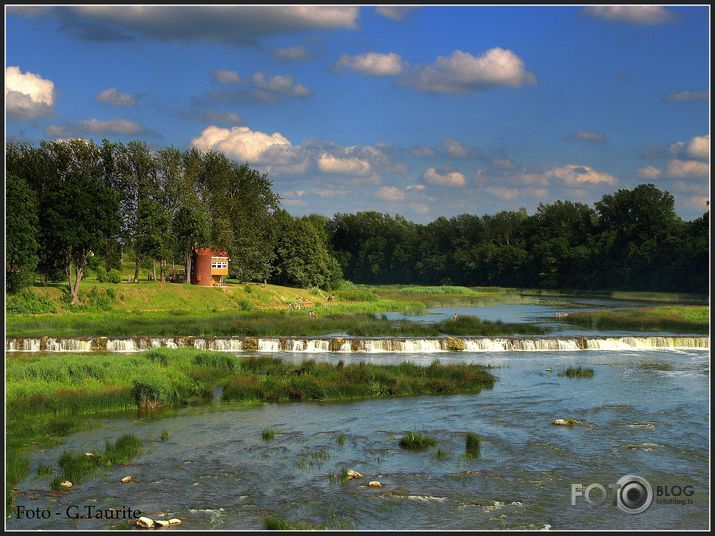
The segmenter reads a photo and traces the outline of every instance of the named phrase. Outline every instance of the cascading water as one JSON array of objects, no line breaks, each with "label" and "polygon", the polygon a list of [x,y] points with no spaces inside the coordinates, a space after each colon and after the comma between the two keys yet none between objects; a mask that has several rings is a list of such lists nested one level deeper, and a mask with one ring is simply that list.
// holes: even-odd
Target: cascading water
[{"label": "cascading water", "polygon": [[7,352],[86,352],[97,351],[120,352],[134,352],[163,347],[169,348],[192,347],[199,349],[227,352],[282,352],[313,353],[324,352],[367,353],[494,352],[608,350],[641,350],[671,348],[676,349],[709,349],[709,337],[626,336],[622,337],[537,337],[533,338],[511,337],[488,337],[395,338],[330,338],[314,339],[292,338],[206,337],[162,337],[96,338],[53,337],[33,338],[11,337],[6,339],[5,347]]}]

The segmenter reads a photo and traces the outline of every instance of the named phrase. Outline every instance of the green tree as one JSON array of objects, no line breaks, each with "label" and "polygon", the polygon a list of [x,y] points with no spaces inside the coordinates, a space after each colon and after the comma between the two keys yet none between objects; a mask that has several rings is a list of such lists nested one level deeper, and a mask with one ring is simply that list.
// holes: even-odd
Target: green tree
[{"label": "green tree", "polygon": [[186,284],[190,283],[190,279],[193,247],[209,246],[208,242],[210,238],[210,219],[203,207],[189,206],[183,206],[178,209],[173,219],[172,226],[173,233],[176,238],[176,244],[184,258],[186,274]]},{"label": "green tree", "polygon": [[36,194],[30,188],[25,180],[13,174],[9,174],[6,179],[6,288],[9,293],[17,292],[20,288],[31,285],[38,262],[38,236],[39,224],[38,213],[39,207]]}]

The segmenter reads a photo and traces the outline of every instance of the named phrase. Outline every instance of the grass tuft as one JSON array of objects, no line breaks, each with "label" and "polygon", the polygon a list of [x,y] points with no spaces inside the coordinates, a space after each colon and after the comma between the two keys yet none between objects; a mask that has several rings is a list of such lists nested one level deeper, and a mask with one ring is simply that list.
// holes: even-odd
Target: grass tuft
[{"label": "grass tuft", "polygon": [[559,372],[558,375],[560,377],[575,378],[590,378],[594,377],[595,373],[594,369],[591,368],[578,366],[579,367],[569,367],[563,371]]},{"label": "grass tuft", "polygon": [[479,435],[474,433],[470,432],[466,434],[465,450],[467,457],[471,458],[475,458],[479,457],[480,453],[481,445],[481,439]]},{"label": "grass tuft", "polygon": [[411,450],[423,450],[437,445],[437,440],[432,437],[414,432],[409,432],[399,440],[399,446],[404,449]]}]

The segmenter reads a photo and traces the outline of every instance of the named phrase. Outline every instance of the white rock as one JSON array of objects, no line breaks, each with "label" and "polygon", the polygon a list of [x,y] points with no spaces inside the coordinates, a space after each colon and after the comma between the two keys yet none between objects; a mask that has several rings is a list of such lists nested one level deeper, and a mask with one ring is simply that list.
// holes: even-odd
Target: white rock
[{"label": "white rock", "polygon": [[167,527],[170,525],[169,521],[165,520],[155,520],[155,524],[161,527]]},{"label": "white rock", "polygon": [[121,479],[122,484],[123,483],[128,483],[132,481],[133,479],[133,477],[131,476],[126,476]]},{"label": "white rock", "polygon": [[369,487],[376,488],[380,488],[382,487],[380,482],[378,481],[370,481],[368,484]]},{"label": "white rock", "polygon": [[351,469],[347,471],[347,477],[351,479],[358,479],[363,478],[363,475],[360,473]]},{"label": "white rock", "polygon": [[556,425],[565,426],[572,426],[578,423],[579,422],[574,420],[560,419],[555,419],[552,424]]},{"label": "white rock", "polygon": [[136,524],[138,528],[146,529],[150,529],[154,527],[154,522],[152,519],[145,517],[141,517],[137,520]]},{"label": "white rock", "polygon": [[177,518],[173,518],[169,520],[169,524],[172,525],[178,525],[182,523],[183,522],[179,519]]},{"label": "white rock", "polygon": [[60,486],[64,488],[71,488],[73,485],[71,481],[66,481],[68,480],[60,482]]}]

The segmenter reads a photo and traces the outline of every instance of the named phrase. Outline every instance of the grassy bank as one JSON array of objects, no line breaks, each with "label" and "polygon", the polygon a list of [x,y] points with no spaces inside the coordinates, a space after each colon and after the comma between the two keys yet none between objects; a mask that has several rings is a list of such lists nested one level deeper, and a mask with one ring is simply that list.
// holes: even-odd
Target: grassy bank
[{"label": "grassy bank", "polygon": [[618,311],[599,311],[575,313],[561,319],[567,322],[594,329],[628,329],[644,331],[662,331],[707,333],[709,329],[709,306],[664,306],[662,307],[648,307],[636,308]]},{"label": "grassy bank", "polygon": [[486,367],[475,365],[442,365],[435,363],[428,367],[404,364],[394,366],[329,364],[310,361],[297,365],[275,359],[249,356],[237,358],[225,354],[187,349],[174,350],[162,349],[135,355],[99,354],[58,355],[49,359],[43,356],[10,356],[6,363],[7,453],[6,479],[9,503],[12,499],[12,488],[30,470],[26,454],[29,450],[57,445],[65,435],[95,426],[98,418],[134,411],[138,408],[179,407],[188,404],[211,403],[216,386],[223,387],[223,404],[250,404],[307,400],[335,401],[357,399],[440,394],[475,393],[493,386],[495,379]]},{"label": "grassy bank", "polygon": [[681,304],[698,304],[702,305],[710,303],[707,295],[681,293],[662,292],[630,291],[577,290],[557,289],[524,289],[519,292],[526,296],[559,297],[585,297],[604,298],[618,300],[650,302]]},{"label": "grassy bank", "polygon": [[347,313],[335,313],[333,309],[315,308],[316,317],[312,318],[305,312],[271,311],[258,311],[191,314],[183,311],[140,313],[92,312],[63,315],[8,315],[6,324],[8,336],[88,336],[92,335],[113,336],[285,336],[317,336],[340,333],[356,336],[407,336],[422,337],[445,335],[479,335],[544,334],[546,330],[534,325],[483,321],[475,317],[463,316],[456,320],[451,319],[435,324],[427,324],[404,320],[392,320],[365,312]]}]

